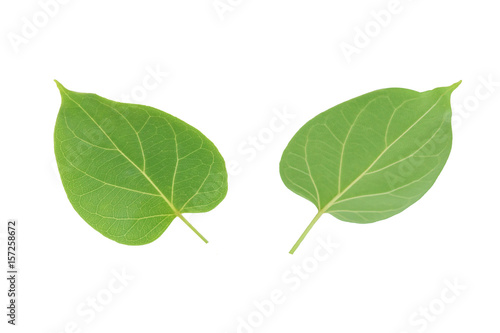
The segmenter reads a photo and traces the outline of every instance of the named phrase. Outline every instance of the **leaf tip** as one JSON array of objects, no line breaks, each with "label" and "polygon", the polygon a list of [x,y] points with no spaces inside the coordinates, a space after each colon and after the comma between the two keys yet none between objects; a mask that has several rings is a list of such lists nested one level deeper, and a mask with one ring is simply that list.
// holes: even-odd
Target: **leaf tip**
[{"label": "leaf tip", "polygon": [[60,83],[60,82],[54,79],[54,81],[56,84],[58,88],[61,93],[69,91]]},{"label": "leaf tip", "polygon": [[462,83],[462,80],[459,81],[450,86],[449,88],[453,91]]}]

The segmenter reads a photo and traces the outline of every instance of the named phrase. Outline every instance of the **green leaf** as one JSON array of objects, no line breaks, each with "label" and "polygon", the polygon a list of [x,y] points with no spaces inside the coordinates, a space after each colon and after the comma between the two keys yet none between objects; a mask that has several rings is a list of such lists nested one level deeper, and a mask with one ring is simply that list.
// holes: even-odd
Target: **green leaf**
[{"label": "green leaf", "polygon": [[62,97],[62,104],[57,118],[54,135],[56,159],[64,188],[73,207],[88,224],[105,236],[119,243],[134,245],[148,244],[158,238],[177,216],[206,242],[208,242],[181,214],[206,212],[216,207],[225,197],[227,190],[227,174],[224,161],[214,144],[198,130],[175,117],[157,109],[141,105],[118,103],[95,95],[69,91],[56,81]]},{"label": "green leaf", "polygon": [[328,213],[343,221],[358,223],[369,223],[388,218],[399,213],[420,199],[431,188],[444,166],[451,150],[452,140],[450,95],[461,82],[451,86],[420,93],[412,90],[397,88],[382,89],[358,97],[338,105],[318,115],[305,124],[290,141],[283,154],[280,164],[280,175],[286,186],[292,191],[316,205],[318,212],[289,253],[293,253],[322,214]]}]

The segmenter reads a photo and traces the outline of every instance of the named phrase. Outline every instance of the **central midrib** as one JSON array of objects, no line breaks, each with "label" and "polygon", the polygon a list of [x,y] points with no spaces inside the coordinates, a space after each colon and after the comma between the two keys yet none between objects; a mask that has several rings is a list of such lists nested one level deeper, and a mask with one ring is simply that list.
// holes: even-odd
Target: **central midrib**
[{"label": "central midrib", "polygon": [[415,122],[396,139],[380,153],[374,161],[370,165],[367,169],[366,169],[341,192],[336,195],[329,203],[325,205],[326,206],[318,211],[321,215],[328,211],[329,208],[336,203],[338,199],[339,199],[367,173],[385,153],[392,146],[400,139],[419,122],[439,103],[442,98],[450,89],[449,89],[444,92],[432,106]]},{"label": "central midrib", "polygon": [[182,219],[183,219],[182,215],[175,207],[171,201],[167,199],[167,198],[163,193],[145,172],[140,168],[125,154],[121,150],[89,113],[65,91],[64,90],[65,95],[79,107],[94,123],[108,139],[122,156],[126,158],[149,182],[173,211],[175,215]]}]

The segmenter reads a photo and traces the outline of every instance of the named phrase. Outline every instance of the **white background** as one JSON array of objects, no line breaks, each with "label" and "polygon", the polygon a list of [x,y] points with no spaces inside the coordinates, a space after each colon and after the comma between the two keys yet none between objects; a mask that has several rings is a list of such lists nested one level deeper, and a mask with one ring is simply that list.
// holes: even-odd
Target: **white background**
[{"label": "white background", "polygon": [[[497,67],[500,59],[498,9],[492,0],[461,1],[401,0],[395,11],[389,0],[357,1],[222,0],[231,10],[218,13],[212,0],[180,1],[74,0],[59,4],[46,23],[40,1],[2,1],[0,8],[1,49],[0,76],[1,191],[0,195],[1,261],[5,261],[5,221],[16,217],[20,224],[19,326],[6,325],[6,280],[0,282],[1,332],[225,332],[406,333],[421,332],[498,332],[500,307],[498,158],[500,74]],[[61,99],[53,78],[75,91],[92,92],[117,101],[134,91],[135,101],[167,111],[199,129],[216,144],[226,160],[240,163],[230,176],[230,189],[225,200],[212,212],[187,217],[210,242],[206,245],[179,220],[175,220],[162,237],[148,246],[132,247],[117,244],[94,231],[76,214],[66,197],[55,166],[53,147],[53,130]],[[464,83],[453,93],[454,119],[454,144],[448,163],[433,187],[421,200],[402,213],[387,220],[367,225],[345,223],[324,215],[293,257],[287,252],[316,213],[313,204],[289,191],[281,181],[277,167],[283,150],[295,132],[311,117],[345,100],[380,88],[401,87],[422,91],[452,84],[460,79]],[[340,246],[318,263],[314,256],[319,239],[337,241]],[[267,303],[273,290],[283,292],[282,303],[259,312],[254,302]],[[268,136],[273,117],[284,110],[294,116]],[[113,275],[123,271],[134,277],[112,295],[107,286],[121,287]],[[371,12],[394,10],[381,28]],[[94,296],[106,303],[98,312],[86,304]],[[304,263],[309,274],[300,278],[290,270]],[[347,58],[340,47],[351,44],[358,52]],[[457,282],[467,289],[453,294],[447,284]],[[249,145],[258,135],[266,141],[256,150]],[[417,314],[431,306],[432,321]],[[163,72],[155,82],[147,76],[152,70]],[[26,25],[33,21],[41,27],[30,34]],[[363,41],[358,31],[367,29],[372,36]],[[254,149],[255,157],[240,150]],[[140,87],[146,78],[149,90]],[[240,326],[250,318],[251,327]]]}]

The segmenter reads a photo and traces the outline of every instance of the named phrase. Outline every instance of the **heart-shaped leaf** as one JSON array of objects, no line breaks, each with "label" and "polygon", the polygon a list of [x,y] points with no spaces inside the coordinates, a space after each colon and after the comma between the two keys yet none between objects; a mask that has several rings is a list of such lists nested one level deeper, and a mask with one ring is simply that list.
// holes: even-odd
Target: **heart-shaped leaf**
[{"label": "heart-shaped leaf", "polygon": [[56,81],[62,97],[62,104],[57,118],[54,137],[56,159],[64,188],[73,207],[84,220],[103,235],[117,242],[130,245],[140,245],[152,242],[162,234],[177,216],[207,243],[204,237],[181,214],[206,212],[216,207],[225,197],[227,190],[227,174],[224,161],[214,144],[198,130],[175,117],[157,109],[141,105],[118,103],[95,95],[69,91]]},{"label": "heart-shaped leaf", "polygon": [[399,213],[420,199],[431,187],[444,167],[451,149],[452,139],[450,95],[460,83],[421,93],[412,90],[397,88],[382,89],[358,97],[331,108],[310,120],[295,134],[284,151],[280,164],[280,176],[288,188],[316,205],[318,212],[289,253],[293,253],[322,214],[328,213],[343,221],[358,223],[369,223],[388,218]]}]

